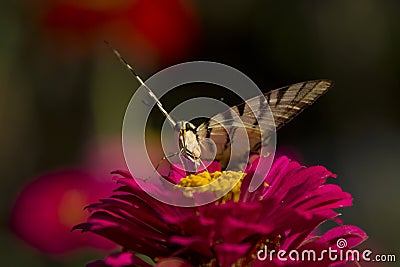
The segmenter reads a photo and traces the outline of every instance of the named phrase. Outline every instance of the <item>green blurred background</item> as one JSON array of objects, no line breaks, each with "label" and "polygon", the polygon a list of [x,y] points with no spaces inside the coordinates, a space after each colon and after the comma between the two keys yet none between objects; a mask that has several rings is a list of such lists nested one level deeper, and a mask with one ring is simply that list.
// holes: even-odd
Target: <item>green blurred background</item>
[{"label": "green blurred background", "polygon": [[[100,179],[110,179],[109,171],[123,167],[120,142],[121,128],[125,108],[138,85],[130,75],[115,59],[102,42],[107,40],[120,50],[144,79],[165,67],[176,63],[194,60],[208,60],[227,64],[245,73],[264,91],[304,80],[327,78],[335,81],[335,88],[278,133],[278,149],[291,155],[306,165],[323,165],[339,175],[336,182],[353,195],[355,205],[342,211],[345,223],[360,226],[370,237],[364,246],[382,253],[395,253],[399,258],[400,218],[399,168],[400,158],[400,2],[395,0],[311,1],[237,1],[121,0],[115,1],[97,0],[3,1],[0,19],[1,41],[0,52],[0,148],[1,175],[0,230],[0,251],[2,266],[83,266],[89,259],[102,258],[107,252],[86,247],[50,253],[24,239],[23,235],[15,233],[15,222],[10,218],[21,190],[43,173],[60,170],[78,169],[88,172],[93,176],[103,173]],[[168,108],[174,107],[180,100],[173,96],[162,100]],[[33,197],[27,200],[30,212],[42,209]],[[54,190],[43,185],[43,194]],[[44,228],[30,231],[48,231]]]}]

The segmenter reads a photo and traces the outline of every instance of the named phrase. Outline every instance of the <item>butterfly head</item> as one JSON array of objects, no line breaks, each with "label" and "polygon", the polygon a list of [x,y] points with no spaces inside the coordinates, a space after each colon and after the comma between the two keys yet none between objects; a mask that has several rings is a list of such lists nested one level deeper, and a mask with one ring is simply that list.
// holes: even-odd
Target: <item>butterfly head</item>
[{"label": "butterfly head", "polygon": [[201,150],[197,137],[196,128],[192,123],[185,121],[180,121],[179,123],[178,121],[176,126],[179,133],[179,143],[180,147],[188,157],[189,159],[193,160],[197,160],[200,158],[201,154]]}]

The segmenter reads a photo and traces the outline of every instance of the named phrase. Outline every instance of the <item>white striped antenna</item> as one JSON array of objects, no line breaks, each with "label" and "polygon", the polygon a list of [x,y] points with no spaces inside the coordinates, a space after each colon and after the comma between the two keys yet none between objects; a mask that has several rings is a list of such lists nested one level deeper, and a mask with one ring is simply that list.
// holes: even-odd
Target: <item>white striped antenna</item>
[{"label": "white striped antenna", "polygon": [[137,81],[143,86],[147,89],[148,93],[155,101],[159,109],[163,114],[174,129],[175,129],[177,125],[175,121],[171,118],[169,114],[163,107],[161,103],[154,93],[153,92],[143,81],[137,74],[128,62],[123,58],[119,52],[119,51],[114,48],[106,41],[104,41],[105,43],[112,51],[121,63],[126,66],[128,70],[132,73]]}]

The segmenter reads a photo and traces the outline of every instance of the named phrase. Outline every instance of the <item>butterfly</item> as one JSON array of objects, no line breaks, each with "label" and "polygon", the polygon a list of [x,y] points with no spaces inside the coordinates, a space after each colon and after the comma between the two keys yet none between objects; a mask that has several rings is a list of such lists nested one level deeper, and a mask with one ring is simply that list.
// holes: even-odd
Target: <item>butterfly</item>
[{"label": "butterfly", "polygon": [[[117,57],[132,73],[142,86],[146,88],[149,94],[155,101],[159,109],[164,115],[173,128],[179,133],[179,152],[172,155],[184,156],[197,166],[201,165],[203,160],[214,160],[218,161],[223,169],[227,166],[229,162],[234,162],[233,166],[240,168],[247,159],[246,155],[254,153],[260,153],[262,147],[267,145],[273,132],[281,128],[289,122],[307,107],[315,102],[318,98],[324,94],[333,86],[333,82],[329,80],[314,80],[302,82],[280,88],[252,98],[210,118],[201,124],[197,126],[188,121],[181,121],[175,122],[164,108],[161,103],[152,91],[136,73],[120,54],[117,50],[109,46]],[[238,128],[244,129],[249,142],[242,142],[244,137],[243,134],[239,134]],[[242,143],[247,145],[240,147],[232,154],[232,145]],[[214,146],[209,146],[210,142],[202,142],[210,138],[213,142]]]}]

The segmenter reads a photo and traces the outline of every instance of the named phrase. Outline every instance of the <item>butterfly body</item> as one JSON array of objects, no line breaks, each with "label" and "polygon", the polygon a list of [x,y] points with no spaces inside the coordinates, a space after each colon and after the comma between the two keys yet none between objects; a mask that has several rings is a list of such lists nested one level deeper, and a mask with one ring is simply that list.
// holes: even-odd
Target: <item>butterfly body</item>
[{"label": "butterfly body", "polygon": [[200,145],[198,141],[197,130],[195,126],[191,123],[187,121],[178,121],[175,127],[179,134],[179,145],[180,149],[184,154],[187,158],[194,162],[198,162],[201,156],[201,149]]}]

